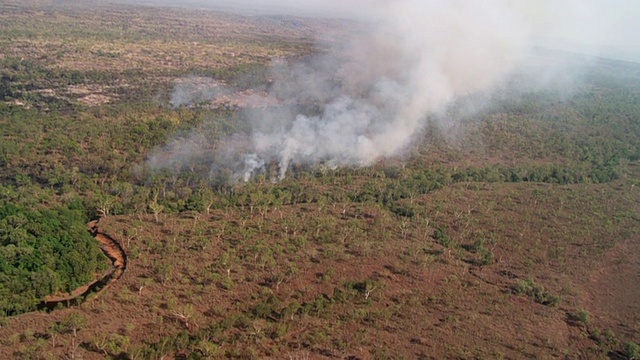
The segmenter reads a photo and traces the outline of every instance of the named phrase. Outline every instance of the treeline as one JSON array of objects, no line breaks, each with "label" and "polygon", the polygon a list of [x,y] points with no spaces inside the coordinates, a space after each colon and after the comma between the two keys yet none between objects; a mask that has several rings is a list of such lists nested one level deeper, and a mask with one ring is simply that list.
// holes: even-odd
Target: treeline
[{"label": "treeline", "polygon": [[[232,135],[250,132],[239,111],[231,108],[215,109],[165,106],[161,101],[133,100],[94,107],[77,105],[45,111],[0,101],[0,190],[2,249],[0,276],[0,311],[9,315],[30,310],[39,299],[55,291],[68,290],[90,278],[98,265],[94,261],[100,252],[85,230],[84,224],[88,218],[99,215],[134,214],[155,214],[157,219],[166,213],[189,212],[207,212],[215,208],[293,205],[303,203],[377,203],[399,216],[412,217],[419,211],[408,201],[456,182],[540,182],[557,184],[604,183],[624,176],[628,163],[640,160],[640,111],[638,91],[630,85],[598,80],[597,86],[580,87],[571,98],[555,98],[553,93],[521,96],[518,100],[506,99],[497,103],[482,115],[460,119],[466,135],[464,146],[452,146],[437,132],[425,135],[413,155],[402,164],[328,170],[315,167],[292,166],[292,171],[284,181],[273,183],[269,177],[261,176],[246,184],[233,184],[233,168],[211,173],[211,157],[219,156],[213,144]],[[143,164],[156,148],[180,136],[187,138],[195,131],[211,146],[200,156],[191,156],[189,161],[177,161],[174,171],[155,172]],[[64,84],[87,80],[86,74],[63,73],[5,58],[0,91],[2,96],[13,98],[16,84],[27,84],[31,78],[43,80],[49,73]],[[223,78],[240,87],[257,85],[266,81],[265,68],[248,64],[243,67],[200,74]],[[491,157],[505,160],[484,166],[451,166],[447,158],[475,157],[479,148]]]},{"label": "treeline", "polygon": [[579,163],[557,164],[543,164],[535,166],[514,166],[510,167],[502,165],[498,165],[481,168],[471,168],[457,173],[452,176],[452,180],[456,182],[463,182],[467,181],[480,182],[534,182],[558,184],[564,185],[582,183],[603,183],[618,179],[621,175],[621,171],[615,163],[610,164],[596,165],[588,163],[580,162]]},{"label": "treeline", "polygon": [[[477,167],[457,168],[443,164],[434,166],[429,152],[415,154],[404,166],[376,166],[364,169],[319,170],[315,168],[293,167],[292,180],[276,184],[263,177],[246,186],[231,186],[232,171],[211,173],[210,160],[217,155],[214,148],[206,150],[205,156],[193,156],[191,161],[179,161],[178,172],[155,172],[143,167],[146,155],[178,134],[189,135],[193,128],[211,143],[235,133],[248,131],[239,115],[231,109],[168,108],[150,104],[119,104],[77,110],[71,117],[55,111],[47,113],[6,104],[0,106],[8,116],[1,119],[0,172],[6,199],[31,206],[45,203],[65,205],[69,200],[78,197],[93,214],[124,214],[150,212],[149,204],[155,202],[162,207],[162,212],[201,211],[207,208],[253,204],[291,204],[314,201],[374,201],[392,204],[399,199],[420,195],[455,182],[540,182],[560,184],[601,183],[617,179],[624,174],[625,164],[639,159],[640,149],[635,142],[640,136],[638,130],[623,126],[631,119],[614,117],[605,134],[597,131],[587,118],[561,119],[540,118],[495,120],[485,119],[489,128],[479,135],[495,152],[520,154],[528,161]],[[556,159],[548,160],[551,154],[534,149],[553,149]],[[557,123],[555,130],[540,124]]]},{"label": "treeline", "polygon": [[0,202],[0,316],[13,315],[34,310],[44,297],[55,292],[69,292],[80,286],[93,280],[93,274],[107,267],[108,262],[87,230],[86,225],[87,218],[80,204],[66,208],[38,209],[28,209],[14,204]]},{"label": "treeline", "polygon": [[205,177],[179,177],[169,174],[155,174],[152,181],[140,183],[120,183],[94,187],[92,198],[87,198],[72,190],[68,191],[68,199],[74,194],[95,214],[112,215],[135,214],[157,214],[176,213],[189,211],[203,213],[215,209],[223,209],[229,207],[250,207],[294,205],[306,203],[376,203],[385,206],[398,215],[413,216],[413,212],[399,207],[399,201],[406,199],[414,199],[457,182],[538,182],[564,185],[580,183],[601,183],[614,180],[621,176],[618,166],[597,167],[586,163],[567,163],[509,167],[501,165],[456,170],[446,166],[435,166],[425,169],[393,167],[376,167],[361,169],[340,169],[333,171],[298,170],[297,175],[278,183],[273,183],[263,176],[246,184],[215,184]]}]

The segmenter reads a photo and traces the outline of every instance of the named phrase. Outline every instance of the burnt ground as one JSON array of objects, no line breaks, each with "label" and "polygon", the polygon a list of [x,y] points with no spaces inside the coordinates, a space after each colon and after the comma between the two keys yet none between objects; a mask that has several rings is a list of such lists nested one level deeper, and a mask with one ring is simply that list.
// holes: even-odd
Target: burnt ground
[{"label": "burnt ground", "polygon": [[[99,228],[122,246],[128,257],[126,273],[97,297],[70,308],[0,319],[0,358],[87,358],[345,358],[349,359],[390,358],[464,359],[501,358],[570,358],[593,359],[622,358],[628,342],[640,343],[638,296],[640,249],[640,197],[637,160],[628,175],[606,184],[456,183],[430,193],[401,200],[416,213],[405,217],[376,202],[311,201],[294,205],[260,206],[226,206],[207,212],[160,213],[157,221],[142,203],[137,215],[103,217]],[[313,37],[320,33],[326,42],[339,34],[343,23],[321,20],[246,18],[222,13],[104,5],[88,10],[74,2],[48,9],[49,2],[7,2],[0,4],[2,59],[14,78],[11,101],[28,107],[45,95],[96,108],[123,101],[141,89],[157,89],[156,85],[169,86],[189,75],[227,77],[225,69],[269,62],[272,58],[302,56],[312,51]],[[523,163],[520,152],[510,150],[527,143],[509,118],[486,130],[485,143],[495,140],[497,151],[468,154],[427,144],[430,162],[456,167]],[[342,188],[356,188],[369,180],[340,178],[327,181]],[[540,145],[534,163],[556,162],[554,153]],[[249,89],[225,100],[239,105],[253,98]],[[316,190],[323,185],[303,177],[293,185]],[[80,84],[71,84],[75,75],[81,76]],[[533,132],[545,139],[546,129]]]},{"label": "burnt ground", "polygon": [[[415,200],[431,217],[420,219],[399,219],[377,206],[342,204],[305,204],[273,208],[233,209],[203,214],[163,215],[157,224],[152,217],[106,217],[100,225],[123,245],[130,257],[127,274],[96,299],[71,309],[21,315],[7,320],[0,331],[3,357],[42,356],[46,353],[95,359],[122,354],[141,356],[146,346],[189,334],[195,344],[176,351],[167,347],[163,355],[180,358],[181,354],[242,357],[355,358],[407,357],[412,358],[603,358],[619,356],[626,342],[637,341],[640,328],[637,317],[638,241],[635,218],[606,225],[619,209],[631,206],[638,210],[638,193],[621,182],[615,184],[562,186],[514,184],[458,184]],[[88,321],[76,336],[63,332],[53,349],[50,327],[72,315],[77,313]],[[491,251],[495,260],[485,262],[473,244],[478,235],[488,239],[483,246]],[[435,226],[445,225],[454,244],[445,247],[434,235]],[[542,288],[543,300],[525,289],[526,282]],[[627,199],[615,203],[604,200],[617,194]],[[597,214],[576,217],[578,211]],[[204,338],[202,333],[219,329]],[[493,223],[492,229],[481,224]]]}]

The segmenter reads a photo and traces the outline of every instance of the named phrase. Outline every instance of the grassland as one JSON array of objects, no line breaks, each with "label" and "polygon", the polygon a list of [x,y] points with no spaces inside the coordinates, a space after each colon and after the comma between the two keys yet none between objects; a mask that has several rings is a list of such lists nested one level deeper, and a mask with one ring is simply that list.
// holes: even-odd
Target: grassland
[{"label": "grassland", "polygon": [[[640,65],[599,59],[569,96],[559,96],[553,89],[496,101],[479,115],[449,114],[457,125],[445,128],[432,121],[404,159],[385,159],[367,168],[301,168],[278,184],[262,178],[243,184],[216,183],[194,163],[191,173],[157,173],[144,168],[144,161],[156,147],[166,144],[174,135],[195,128],[214,138],[242,131],[242,119],[235,106],[168,107],[172,85],[185,76],[209,77],[243,91],[261,87],[269,80],[268,66],[275,57],[304,57],[316,51],[317,33],[327,42],[350,27],[344,22],[286,17],[252,17],[181,9],[115,5],[85,6],[76,1],[53,6],[46,2],[6,2],[0,3],[0,210],[2,253],[0,268],[0,358],[265,358],[631,358],[638,355],[640,339],[638,272],[640,257]],[[72,291],[75,286],[98,276],[109,264],[87,234],[78,234],[86,222],[101,215],[100,229],[121,243],[128,255],[127,272],[106,291],[82,304],[48,312],[32,312],[47,294]],[[85,257],[70,255],[74,248],[84,247]]]}]

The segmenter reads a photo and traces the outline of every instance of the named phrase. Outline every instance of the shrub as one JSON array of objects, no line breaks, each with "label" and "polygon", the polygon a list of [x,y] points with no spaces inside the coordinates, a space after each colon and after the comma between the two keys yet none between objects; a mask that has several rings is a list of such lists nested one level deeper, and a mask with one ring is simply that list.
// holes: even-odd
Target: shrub
[{"label": "shrub", "polygon": [[454,242],[449,236],[446,232],[446,229],[442,227],[438,227],[435,231],[434,233],[434,237],[437,243],[438,243],[448,248],[449,248],[453,247],[455,243]]},{"label": "shrub", "polygon": [[526,280],[519,280],[517,284],[516,289],[517,293],[522,295],[526,295],[530,297],[535,301],[543,305],[554,306],[558,304],[560,300],[560,298],[549,293],[545,291],[544,286],[536,283],[534,279],[529,278]]},{"label": "shrub", "polygon": [[590,321],[591,314],[587,311],[583,309],[579,311],[578,312],[576,315],[577,320],[584,324],[588,324]]},{"label": "shrub", "polygon": [[624,355],[627,359],[632,360],[636,360],[640,359],[640,345],[633,342],[626,343],[626,347],[624,351]]}]

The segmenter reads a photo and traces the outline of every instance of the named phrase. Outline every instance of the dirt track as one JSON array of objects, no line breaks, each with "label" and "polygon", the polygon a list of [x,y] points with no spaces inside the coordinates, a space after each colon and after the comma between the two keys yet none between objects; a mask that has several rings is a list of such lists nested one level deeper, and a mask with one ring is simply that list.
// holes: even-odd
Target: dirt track
[{"label": "dirt track", "polygon": [[101,278],[76,289],[68,295],[64,296],[49,296],[37,307],[40,309],[55,309],[58,305],[67,306],[71,306],[79,304],[86,300],[90,294],[98,295],[105,290],[122,276],[126,270],[127,262],[126,253],[119,243],[108,235],[99,231],[98,226],[98,220],[88,222],[88,230],[100,244],[100,247],[106,256],[110,258],[114,267],[111,271],[107,273]]}]

